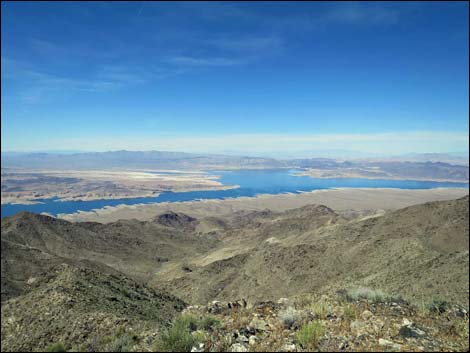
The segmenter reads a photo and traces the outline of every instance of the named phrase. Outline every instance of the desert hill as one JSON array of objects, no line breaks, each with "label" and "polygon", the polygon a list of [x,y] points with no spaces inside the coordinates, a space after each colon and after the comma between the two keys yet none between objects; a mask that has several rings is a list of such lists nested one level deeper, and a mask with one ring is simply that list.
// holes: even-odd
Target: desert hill
[{"label": "desert hill", "polygon": [[350,285],[366,285],[414,297],[421,295],[445,295],[461,303],[466,302],[468,294],[468,196],[458,200],[427,203],[391,212],[381,216],[347,220],[325,206],[311,205],[283,212],[261,211],[241,211],[224,218],[213,217],[197,220],[188,216],[171,212],[156,216],[153,221],[124,220],[106,224],[88,222],[73,223],[46,216],[24,213],[2,220],[2,266],[2,283],[10,283],[2,292],[8,299],[8,288],[13,287],[13,294],[21,292],[21,285],[39,269],[43,270],[63,259],[84,260],[104,264],[137,280],[143,281],[157,288],[163,287],[190,302],[203,303],[215,298],[228,299],[239,296],[255,299],[272,299],[311,290],[327,291]]},{"label": "desert hill", "polygon": [[238,226],[221,234],[222,243],[215,251],[193,259],[190,263],[192,270],[189,274],[176,270],[178,266],[163,266],[159,273],[170,281],[170,288],[189,301],[203,303],[213,298],[226,299],[243,296],[259,300],[290,296],[304,291],[331,292],[347,286],[367,286],[405,295],[420,300],[420,297],[443,296],[466,304],[468,299],[468,197],[454,201],[429,203],[410,207],[378,217],[346,221],[329,209],[322,206],[311,206],[278,214],[268,212],[264,214],[254,213],[243,216],[235,215],[231,224]]},{"label": "desert hill", "polygon": [[217,240],[210,236],[200,237],[192,232],[187,233],[187,227],[178,228],[165,226],[157,222],[143,222],[135,220],[124,220],[105,225],[91,222],[73,223],[46,216],[23,212],[11,217],[2,219],[2,287],[4,282],[14,284],[14,290],[8,286],[2,289],[2,297],[10,297],[9,291],[12,290],[16,293],[22,292],[22,288],[29,277],[67,259],[72,260],[86,260],[96,263],[104,264],[133,278],[146,281],[160,265],[174,258],[181,259],[195,254],[204,253],[216,245]]},{"label": "desert hill", "polygon": [[[313,294],[333,298],[339,293],[361,287],[384,291],[388,298],[404,298],[410,303],[450,302],[468,310],[469,234],[469,196],[456,200],[432,202],[365,217],[345,218],[329,208],[321,205],[310,205],[281,212],[265,211],[240,211],[224,217],[194,218],[180,213],[168,212],[155,216],[151,221],[123,220],[106,224],[92,222],[74,223],[47,216],[24,212],[2,220],[1,228],[2,294],[2,348],[31,350],[59,341],[68,340],[73,347],[88,350],[92,347],[106,348],[123,334],[99,343],[86,330],[96,328],[108,335],[114,323],[132,319],[123,329],[136,328],[150,334],[146,327],[156,332],[184,307],[184,303],[202,306],[213,300],[228,301],[245,298],[250,307],[258,302],[276,301],[280,298]],[[77,328],[73,330],[63,324],[68,317]],[[23,337],[21,347],[15,343],[15,336]],[[76,330],[87,333],[80,337],[73,336]],[[158,312],[148,311],[154,302]],[[102,329],[101,322],[111,316]],[[91,326],[82,326],[91,319]],[[27,332],[34,332],[28,340]]]}]

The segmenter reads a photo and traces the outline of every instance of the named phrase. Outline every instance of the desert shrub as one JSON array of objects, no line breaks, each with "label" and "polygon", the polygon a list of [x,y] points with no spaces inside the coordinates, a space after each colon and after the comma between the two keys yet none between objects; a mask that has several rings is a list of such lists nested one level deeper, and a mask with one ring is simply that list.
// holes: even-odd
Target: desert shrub
[{"label": "desert shrub", "polygon": [[449,307],[451,305],[445,299],[438,297],[433,297],[430,303],[427,304],[426,307],[430,312],[441,313],[445,312]]},{"label": "desert shrub", "polygon": [[129,352],[136,342],[137,341],[137,337],[133,335],[127,334],[123,334],[118,337],[117,337],[110,343],[109,348],[111,352]]},{"label": "desert shrub", "polygon": [[208,335],[205,331],[199,330],[192,332],[192,336],[193,336],[195,344],[196,343],[203,343],[207,341],[208,339]]},{"label": "desert shrub", "polygon": [[214,316],[210,315],[205,315],[199,320],[198,327],[200,329],[207,330],[211,330],[215,327],[219,326],[221,322],[220,321],[219,319]]},{"label": "desert shrub", "polygon": [[278,313],[278,317],[281,323],[285,328],[298,327],[301,325],[304,316],[301,311],[295,309],[291,307],[289,307],[283,310],[282,310]]},{"label": "desert shrub", "polygon": [[194,339],[190,332],[188,328],[181,324],[173,324],[170,328],[162,333],[156,343],[154,347],[156,351],[177,352],[189,352],[194,344]]},{"label": "desert shrub", "polygon": [[230,313],[230,317],[231,321],[230,327],[235,330],[237,330],[245,327],[248,326],[251,320],[251,318],[248,313],[247,315],[247,310],[244,308],[240,308],[239,310],[235,310]]},{"label": "desert shrub", "polygon": [[346,291],[345,298],[349,301],[356,301],[361,299],[370,301],[374,303],[387,302],[402,302],[403,298],[400,296],[394,296],[386,293],[380,290],[376,290],[369,288],[360,287],[358,288],[350,289]]},{"label": "desert shrub", "polygon": [[312,304],[313,303],[315,298],[314,297],[312,294],[308,293],[302,293],[294,298],[294,304],[296,308],[305,308]]},{"label": "desert shrub", "polygon": [[355,307],[353,305],[347,304],[349,305],[345,305],[343,311],[344,317],[349,320],[355,319],[357,315]]},{"label": "desert shrub", "polygon": [[46,352],[66,352],[65,346],[60,342],[52,344],[46,349]]},{"label": "desert shrub", "polygon": [[420,299],[415,302],[418,312],[422,314],[423,315],[427,314],[429,311],[428,305],[426,302],[425,297],[422,293]]},{"label": "desert shrub", "polygon": [[313,350],[317,347],[320,339],[324,334],[325,330],[321,322],[317,321],[313,321],[306,324],[302,326],[296,334],[296,338],[298,342],[304,349]]},{"label": "desert shrub", "polygon": [[113,352],[129,352],[138,340],[138,336],[135,334],[126,331],[125,327],[121,326],[117,328],[117,330],[113,336],[106,336],[102,338],[100,343],[106,345],[106,350]]},{"label": "desert shrub", "polygon": [[110,335],[106,335],[106,336],[101,337],[99,341],[100,341],[99,343],[103,345],[106,345],[111,343],[114,339],[114,337]]},{"label": "desert shrub", "polygon": [[312,303],[309,308],[317,318],[323,319],[327,317],[331,312],[331,306],[323,300],[319,300],[319,301]]},{"label": "desert shrub", "polygon": [[198,329],[200,319],[196,316],[191,314],[185,314],[176,318],[173,324],[174,325],[182,327],[186,327],[190,332],[195,331]]},{"label": "desert shrub", "polygon": [[193,346],[198,343],[201,343],[206,340],[207,336],[204,332],[198,331],[198,329],[211,329],[219,324],[219,320],[211,316],[206,316],[199,318],[193,315],[188,314],[180,316],[175,319],[170,328],[165,331],[161,334],[154,347],[156,351],[183,352],[190,351]]}]

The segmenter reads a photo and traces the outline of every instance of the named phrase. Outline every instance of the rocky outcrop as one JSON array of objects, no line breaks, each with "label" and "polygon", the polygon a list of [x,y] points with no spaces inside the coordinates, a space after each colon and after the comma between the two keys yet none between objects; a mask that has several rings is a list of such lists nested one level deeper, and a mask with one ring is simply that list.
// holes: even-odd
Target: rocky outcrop
[{"label": "rocky outcrop", "polygon": [[169,211],[158,216],[154,218],[154,222],[167,227],[183,227],[194,226],[197,221],[195,218],[189,216],[182,213],[177,213]]}]

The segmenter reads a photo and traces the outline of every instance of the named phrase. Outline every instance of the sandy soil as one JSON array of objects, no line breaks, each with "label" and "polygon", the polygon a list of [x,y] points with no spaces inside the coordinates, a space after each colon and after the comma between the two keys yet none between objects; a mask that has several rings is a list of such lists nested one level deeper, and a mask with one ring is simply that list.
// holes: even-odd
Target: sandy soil
[{"label": "sandy soil", "polygon": [[293,208],[301,207],[308,204],[322,204],[341,212],[352,210],[357,211],[374,210],[378,211],[396,209],[426,202],[432,201],[456,199],[468,195],[469,190],[464,188],[438,188],[426,190],[383,189],[371,188],[337,188],[339,189],[319,190],[297,194],[261,195],[254,197],[244,197],[222,200],[209,200],[152,204],[109,207],[93,211],[59,215],[60,218],[75,221],[93,221],[105,223],[115,221],[119,219],[132,219],[147,220],[168,210],[185,213],[194,217],[217,216],[223,215],[240,210],[260,210],[268,208],[275,211],[281,211]]}]

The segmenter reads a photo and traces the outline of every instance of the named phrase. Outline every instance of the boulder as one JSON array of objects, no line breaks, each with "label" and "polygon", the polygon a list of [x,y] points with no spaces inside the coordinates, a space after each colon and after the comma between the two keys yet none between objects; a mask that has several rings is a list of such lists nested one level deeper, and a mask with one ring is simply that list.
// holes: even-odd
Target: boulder
[{"label": "boulder", "polygon": [[283,345],[280,350],[280,351],[285,352],[294,352],[298,349],[297,348],[295,344],[290,344],[286,343],[288,344]]},{"label": "boulder", "polygon": [[414,326],[402,326],[399,331],[399,335],[402,337],[407,338],[417,338],[421,337],[425,335],[425,332],[418,328]]},{"label": "boulder", "polygon": [[406,318],[403,318],[402,325],[399,331],[399,335],[402,337],[407,338],[418,338],[424,336],[426,333],[422,330],[415,326],[413,322]]},{"label": "boulder", "polygon": [[358,320],[354,320],[356,321],[351,322],[350,326],[351,332],[357,336],[359,336],[367,332],[367,325],[365,322]]},{"label": "boulder", "polygon": [[248,341],[250,346],[253,346],[257,344],[258,340],[259,339],[255,336],[250,336]]},{"label": "boulder", "polygon": [[364,321],[368,321],[370,319],[374,316],[372,312],[368,310],[366,310],[362,312],[361,317]]},{"label": "boulder", "polygon": [[248,350],[246,346],[242,344],[238,343],[234,343],[230,348],[230,352],[248,352]]},{"label": "boulder", "polygon": [[251,321],[249,325],[252,328],[258,331],[266,331],[268,328],[268,326],[266,322],[260,318],[254,317]]},{"label": "boulder", "polygon": [[192,347],[191,352],[204,352],[204,344],[202,343],[201,343],[197,344],[198,345]]},{"label": "boulder", "polygon": [[380,338],[378,342],[379,345],[386,348],[394,350],[400,350],[401,346],[401,345],[385,339]]}]

